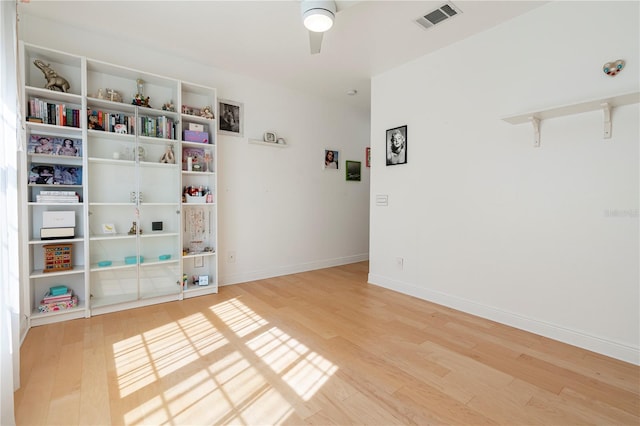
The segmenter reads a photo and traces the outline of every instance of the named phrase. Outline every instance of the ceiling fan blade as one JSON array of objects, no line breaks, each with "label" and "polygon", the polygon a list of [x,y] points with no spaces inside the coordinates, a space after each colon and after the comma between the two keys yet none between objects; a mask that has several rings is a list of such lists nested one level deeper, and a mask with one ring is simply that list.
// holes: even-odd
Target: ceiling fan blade
[{"label": "ceiling fan blade", "polygon": [[309,31],[310,48],[311,54],[316,54],[320,53],[323,36],[323,33],[320,33]]}]

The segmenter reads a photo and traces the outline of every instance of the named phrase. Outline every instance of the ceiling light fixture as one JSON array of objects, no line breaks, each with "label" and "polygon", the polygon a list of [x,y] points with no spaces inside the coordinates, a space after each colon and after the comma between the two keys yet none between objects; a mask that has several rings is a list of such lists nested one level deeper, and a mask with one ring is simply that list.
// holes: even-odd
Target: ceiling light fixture
[{"label": "ceiling light fixture", "polygon": [[334,1],[321,0],[319,1],[302,1],[301,6],[304,26],[310,31],[322,33],[327,31],[332,27],[336,11],[336,6]]}]

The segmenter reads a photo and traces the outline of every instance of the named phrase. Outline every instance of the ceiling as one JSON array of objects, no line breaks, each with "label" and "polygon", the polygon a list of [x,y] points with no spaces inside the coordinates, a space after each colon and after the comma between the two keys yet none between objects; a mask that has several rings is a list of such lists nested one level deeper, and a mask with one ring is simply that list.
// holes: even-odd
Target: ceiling
[{"label": "ceiling", "polygon": [[[328,97],[366,109],[370,108],[370,78],[374,76],[499,24],[545,3],[540,1],[452,1],[462,14],[426,30],[413,21],[443,5],[445,1],[337,1],[338,11],[333,28],[325,33],[320,54],[310,55],[308,32],[303,26],[299,1],[158,1],[86,1],[23,0],[18,12],[54,20],[72,26],[112,37],[116,40],[138,39],[142,45],[158,46],[174,55],[194,60],[203,64],[321,96]],[[359,92],[355,97],[345,93],[352,88]]]}]

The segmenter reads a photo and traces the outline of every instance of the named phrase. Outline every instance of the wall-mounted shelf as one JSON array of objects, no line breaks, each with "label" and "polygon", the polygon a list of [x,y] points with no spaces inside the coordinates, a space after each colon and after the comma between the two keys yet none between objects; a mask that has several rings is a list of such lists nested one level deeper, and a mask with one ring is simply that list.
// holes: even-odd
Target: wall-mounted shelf
[{"label": "wall-mounted shelf", "polygon": [[270,146],[274,147],[283,148],[288,146],[288,144],[284,143],[285,144],[273,142],[266,142],[262,140],[254,139],[248,139],[248,142],[254,144]]},{"label": "wall-mounted shelf", "polygon": [[534,146],[540,146],[539,124],[541,120],[582,113],[591,111],[602,110],[604,115],[604,138],[607,139],[611,137],[611,109],[615,107],[638,103],[640,102],[640,92],[635,92],[627,93],[570,104],[504,117],[503,120],[511,124],[520,124],[528,122],[532,123],[534,130]]}]

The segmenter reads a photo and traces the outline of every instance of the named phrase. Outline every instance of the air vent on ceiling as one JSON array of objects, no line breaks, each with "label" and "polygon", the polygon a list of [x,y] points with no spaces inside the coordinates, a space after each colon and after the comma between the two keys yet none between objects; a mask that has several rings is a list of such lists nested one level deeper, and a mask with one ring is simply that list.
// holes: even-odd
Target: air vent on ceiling
[{"label": "air vent on ceiling", "polygon": [[428,29],[444,21],[461,13],[461,10],[456,7],[451,3],[446,3],[434,10],[417,19],[416,22],[421,26],[426,29]]}]

